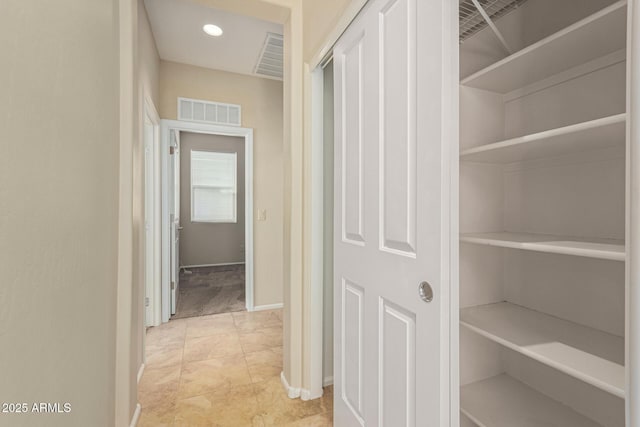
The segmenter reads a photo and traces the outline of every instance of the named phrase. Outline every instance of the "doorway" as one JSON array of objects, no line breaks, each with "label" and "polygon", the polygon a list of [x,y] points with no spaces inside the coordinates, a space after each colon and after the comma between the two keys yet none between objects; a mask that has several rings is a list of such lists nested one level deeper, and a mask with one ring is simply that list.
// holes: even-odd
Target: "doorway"
[{"label": "doorway", "polygon": [[180,169],[179,184],[180,190],[179,235],[179,279],[180,285],[176,309],[172,319],[242,311],[246,309],[245,284],[245,199],[245,156],[244,141],[242,137],[186,132],[180,132]]},{"label": "doorway", "polygon": [[168,120],[162,120],[165,170],[163,183],[167,196],[163,204],[163,231],[166,235],[163,247],[163,287],[163,320],[253,309],[253,130],[232,126],[223,126]]}]

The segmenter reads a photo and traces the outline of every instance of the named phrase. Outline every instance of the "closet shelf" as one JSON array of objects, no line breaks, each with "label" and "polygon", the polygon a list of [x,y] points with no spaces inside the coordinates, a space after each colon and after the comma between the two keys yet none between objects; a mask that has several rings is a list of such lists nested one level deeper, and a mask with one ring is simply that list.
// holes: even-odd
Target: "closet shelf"
[{"label": "closet shelf", "polygon": [[617,336],[506,302],[498,303],[462,309],[460,314],[461,324],[473,331],[508,348],[556,369],[612,394],[624,398],[625,392],[624,343],[623,337]]},{"label": "closet shelf", "polygon": [[579,239],[568,237],[539,234],[500,232],[490,233],[469,233],[461,234],[460,241],[462,242],[541,252],[587,257],[618,261],[624,261],[626,256],[623,241],[610,239]]},{"label": "closet shelf", "polygon": [[481,427],[515,427],[552,426],[575,427],[601,427],[596,422],[574,411],[570,408],[533,389],[505,374],[496,376],[461,387],[461,412]]},{"label": "closet shelf", "polygon": [[462,85],[496,92],[504,94],[616,51],[624,48],[626,41],[626,0],[621,0],[576,23],[527,47],[486,68],[475,73],[461,81]]},{"label": "closet shelf", "polygon": [[615,146],[624,146],[625,140],[626,113],[615,115],[524,136],[484,145],[464,150],[461,154],[461,160],[488,163],[509,163],[541,158],[555,157],[577,152],[607,148]]}]

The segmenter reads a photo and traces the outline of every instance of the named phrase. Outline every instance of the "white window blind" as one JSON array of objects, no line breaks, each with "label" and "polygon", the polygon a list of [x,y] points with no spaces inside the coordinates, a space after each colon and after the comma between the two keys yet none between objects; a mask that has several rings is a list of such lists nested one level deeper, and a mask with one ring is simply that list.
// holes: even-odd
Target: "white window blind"
[{"label": "white window blind", "polygon": [[191,150],[191,222],[206,222],[233,223],[237,222],[237,153],[200,151]]}]

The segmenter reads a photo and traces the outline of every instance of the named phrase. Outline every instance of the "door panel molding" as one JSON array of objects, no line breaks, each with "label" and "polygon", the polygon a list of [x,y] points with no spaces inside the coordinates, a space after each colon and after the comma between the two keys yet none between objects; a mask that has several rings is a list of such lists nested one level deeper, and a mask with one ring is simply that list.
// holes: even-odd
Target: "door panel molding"
[{"label": "door panel molding", "polygon": [[[363,119],[362,115],[363,101],[362,85],[363,73],[362,52],[364,35],[363,31],[341,55],[341,59],[343,64],[341,92],[342,118],[341,125],[342,141],[354,141],[350,144],[342,143],[342,165],[341,169],[342,191],[342,238],[343,242],[363,246],[365,242],[363,227],[363,131]],[[357,126],[347,126],[348,123],[357,123]]]},{"label": "door panel molding", "polygon": [[417,156],[417,142],[416,119],[417,97],[416,60],[416,0],[391,0],[385,4],[379,14],[378,24],[379,38],[378,50],[379,60],[379,180],[380,250],[412,258],[416,258],[417,244],[416,228],[417,222],[417,186],[416,182]]},{"label": "door panel molding", "polygon": [[364,289],[353,282],[343,278],[342,283],[341,328],[342,326],[341,365],[342,372],[341,379],[341,398],[359,422],[364,426],[363,411],[363,372],[364,362],[363,358],[364,324]]},{"label": "door panel molding", "polygon": [[[379,386],[378,395],[378,403],[380,426],[398,426],[415,427],[415,416],[416,394],[415,382],[416,372],[415,350],[416,344],[415,340],[416,318],[415,314],[381,297],[379,301],[379,355],[378,382]],[[399,410],[392,405],[386,410],[388,400],[401,398],[405,401],[404,410]]]}]

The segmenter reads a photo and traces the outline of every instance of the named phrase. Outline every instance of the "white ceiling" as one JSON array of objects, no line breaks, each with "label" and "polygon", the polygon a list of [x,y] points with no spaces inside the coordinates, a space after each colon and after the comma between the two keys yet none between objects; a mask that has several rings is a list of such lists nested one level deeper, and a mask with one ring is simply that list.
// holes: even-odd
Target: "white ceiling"
[{"label": "white ceiling", "polygon": [[[268,32],[283,34],[282,25],[195,4],[181,0],[144,0],[160,57],[165,60],[238,73],[253,75]],[[211,37],[204,33],[202,27],[206,24],[216,24],[225,31],[221,37]]]}]

